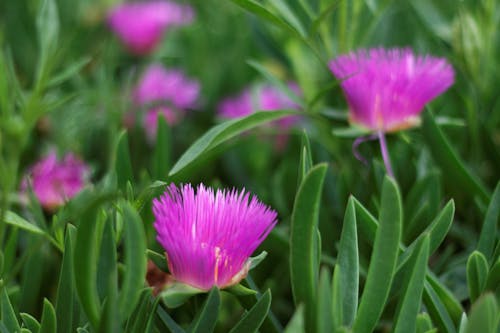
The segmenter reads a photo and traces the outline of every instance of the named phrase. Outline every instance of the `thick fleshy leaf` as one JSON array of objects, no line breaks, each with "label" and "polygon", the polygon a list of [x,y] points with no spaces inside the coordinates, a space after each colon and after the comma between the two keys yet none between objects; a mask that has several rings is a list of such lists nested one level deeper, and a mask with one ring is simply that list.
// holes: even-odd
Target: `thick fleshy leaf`
[{"label": "thick fleshy leaf", "polygon": [[155,145],[153,153],[153,170],[152,174],[154,179],[165,179],[171,166],[171,160],[172,140],[170,127],[168,126],[164,117],[160,114],[158,118],[157,129],[157,133]]},{"label": "thick fleshy leaf", "polygon": [[456,332],[454,324],[445,306],[433,288],[428,281],[425,281],[424,286],[424,292],[423,297],[424,303],[429,314],[434,324],[438,327],[439,332],[450,333],[454,333]]},{"label": "thick fleshy leaf", "polygon": [[490,201],[485,217],[481,231],[480,236],[477,247],[477,250],[483,253],[490,262],[496,259],[492,257],[494,249],[496,240],[498,236],[497,226],[499,221],[500,213],[500,181],[496,187],[495,191]]},{"label": "thick fleshy leaf", "polygon": [[393,179],[386,177],[383,182],[380,214],[379,219],[379,226],[376,233],[373,250],[364,290],[361,299],[357,317],[354,323],[353,330],[359,333],[373,331],[382,312],[388,296],[395,271],[399,248],[399,244],[401,236],[402,220],[402,208],[401,199],[397,185]]},{"label": "thick fleshy leaf", "polygon": [[40,324],[34,317],[29,314],[25,313],[20,313],[21,318],[25,327],[27,328],[32,332],[39,332],[40,328]]},{"label": "thick fleshy leaf", "polygon": [[189,298],[197,294],[203,293],[206,291],[184,284],[180,283],[176,283],[161,292],[160,296],[167,307],[171,308],[175,308],[180,306],[186,302]]},{"label": "thick fleshy leaf", "polygon": [[424,284],[427,268],[427,263],[429,256],[429,235],[425,235],[415,247],[413,252],[408,262],[408,267],[405,273],[404,283],[399,300],[397,314],[395,317],[395,325],[393,329],[394,333],[411,333],[415,331],[417,316],[421,306],[421,301]]},{"label": "thick fleshy leaf", "polygon": [[486,294],[480,298],[473,304],[468,320],[465,332],[468,333],[491,332],[498,332],[500,324],[500,310],[497,302],[494,295],[489,293],[490,294]]},{"label": "thick fleshy leaf", "polygon": [[453,189],[461,193],[469,193],[473,196],[477,196],[486,202],[489,198],[489,194],[487,190],[480,180],[471,172],[466,168],[464,163],[459,157],[457,153],[451,145],[446,137],[436,123],[430,111],[429,110],[423,113],[424,122],[422,128],[427,145],[431,152],[433,157],[445,172],[443,175]]},{"label": "thick fleshy leaf", "polygon": [[466,269],[467,275],[467,283],[471,302],[473,302],[479,297],[483,290],[486,284],[488,272],[488,263],[484,255],[481,252],[475,251],[469,256],[467,263]]},{"label": "thick fleshy leaf", "polygon": [[44,299],[43,304],[43,309],[41,321],[40,325],[40,329],[39,333],[53,333],[57,331],[57,323],[55,310],[52,304],[46,299]]},{"label": "thick fleshy leaf", "polygon": [[297,189],[301,185],[302,181],[313,165],[312,155],[311,151],[310,142],[307,134],[305,130],[304,130],[301,137],[301,147],[299,164],[299,168],[297,182]]},{"label": "thick fleshy leaf", "polygon": [[290,264],[292,288],[295,304],[305,303],[306,325],[307,330],[313,333],[316,319],[315,309],[316,305],[317,285],[319,270],[317,258],[318,238],[316,238],[322,189],[327,168],[327,164],[321,164],[312,168],[306,176],[300,186],[296,196],[292,217],[292,223],[290,241]]},{"label": "thick fleshy leaf", "polygon": [[37,234],[44,234],[44,231],[34,224],[29,222],[15,213],[11,211],[7,211],[6,213],[5,211],[4,219],[5,223],[9,224],[24,230]]},{"label": "thick fleshy leaf", "polygon": [[342,275],[342,270],[339,265],[335,265],[332,281],[331,292],[332,290],[332,302],[333,326],[336,331],[342,326],[343,320],[343,292],[340,280]]},{"label": "thick fleshy leaf", "polygon": [[75,283],[78,296],[83,309],[91,324],[96,328],[99,321],[100,305],[97,289],[96,278],[98,259],[98,239],[97,230],[99,230],[98,224],[102,225],[103,221],[97,218],[97,208],[90,209],[81,217],[78,229],[73,261],[74,265]]},{"label": "thick fleshy leaf", "polygon": [[144,285],[147,265],[146,250],[146,238],[142,221],[139,215],[131,206],[128,202],[122,202],[121,207],[123,216],[124,228],[124,262],[125,270],[123,274],[120,292],[118,301],[121,315],[126,318],[134,308],[140,296],[141,291]]},{"label": "thick fleshy leaf", "polygon": [[157,316],[159,319],[160,323],[164,325],[165,329],[167,329],[172,333],[183,333],[185,332],[172,318],[161,306],[158,306],[156,312]]},{"label": "thick fleshy leaf", "polygon": [[317,300],[318,298],[317,319],[317,332],[322,333],[329,333],[333,331],[334,325],[333,314],[331,282],[330,283],[331,278],[328,269],[324,268],[321,270],[318,288],[318,293]]},{"label": "thick fleshy leaf", "polygon": [[20,327],[13,308],[8,295],[7,296],[7,291],[3,281],[0,279],[1,296],[0,305],[1,310],[0,313],[0,320],[8,331],[13,332],[20,331]]},{"label": "thick fleshy leaf", "polygon": [[259,3],[253,0],[231,0],[231,1],[262,19],[273,24],[274,25],[283,29],[291,35],[300,37],[300,33],[296,29],[286,22],[280,18],[275,15]]},{"label": "thick fleshy leaf", "polygon": [[68,224],[66,231],[64,246],[64,251],[58,285],[55,310],[58,321],[57,329],[59,333],[71,332],[75,330],[77,322],[77,318],[74,318],[75,304],[75,292],[73,264],[73,254],[76,234],[76,230],[74,226]]},{"label": "thick fleshy leaf", "polygon": [[271,294],[268,289],[259,299],[253,307],[249,311],[245,313],[240,321],[231,329],[230,333],[252,333],[257,332],[266,317],[270,307],[271,301]]},{"label": "thick fleshy leaf", "polygon": [[129,149],[128,137],[127,133],[124,131],[119,135],[116,149],[115,166],[115,173],[116,171],[118,185],[122,191],[125,191],[127,182],[133,182],[133,174],[131,161]]},{"label": "thick fleshy leaf", "polygon": [[213,287],[210,291],[208,295],[204,305],[197,315],[194,321],[191,323],[189,331],[191,333],[210,333],[214,330],[218,316],[219,312],[220,304],[220,293],[217,287]]},{"label": "thick fleshy leaf", "polygon": [[355,207],[352,196],[348,202],[345,214],[336,265],[340,267],[340,290],[342,294],[342,325],[350,327],[353,323],[355,318],[358,305],[359,281],[359,259],[358,248],[357,227]]},{"label": "thick fleshy leaf", "polygon": [[229,120],[213,127],[190,146],[179,159],[172,168],[169,173],[169,177],[178,173],[190,164],[196,160],[203,154],[234,137],[246,131],[261,125],[296,113],[291,111],[266,111],[262,112],[257,112],[245,117]]}]

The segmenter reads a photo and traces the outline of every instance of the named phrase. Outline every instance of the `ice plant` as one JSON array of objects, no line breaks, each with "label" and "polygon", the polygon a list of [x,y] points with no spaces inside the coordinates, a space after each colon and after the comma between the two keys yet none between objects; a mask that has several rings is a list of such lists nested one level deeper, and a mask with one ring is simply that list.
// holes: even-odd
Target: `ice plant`
[{"label": "ice plant", "polygon": [[32,166],[23,181],[21,186],[24,193],[27,189],[29,183],[36,197],[44,208],[48,210],[53,210],[62,205],[68,200],[75,196],[86,184],[89,173],[89,169],[81,160],[71,153],[66,154],[62,160],[58,160],[56,153],[53,151],[44,158]]},{"label": "ice plant", "polygon": [[198,82],[189,78],[180,69],[167,69],[159,64],[153,64],[147,68],[134,90],[132,96],[134,104],[138,107],[146,107],[147,111],[143,118],[145,129],[149,139],[153,140],[156,134],[158,114],[162,114],[165,118],[168,124],[173,125],[178,122],[187,109],[195,107],[200,91],[200,86]]},{"label": "ice plant", "polygon": [[[218,109],[218,113],[220,117],[230,119],[246,116],[257,111],[268,111],[288,109],[294,109],[298,110],[299,106],[288,96],[273,86],[269,85],[263,85],[254,89],[250,88],[245,89],[238,95],[227,98],[220,103]],[[273,122],[274,126],[283,131],[287,131],[297,123],[299,117],[295,116],[288,116]],[[292,82],[287,85],[297,95],[301,95],[301,91],[296,83]],[[281,135],[277,137],[277,147],[282,148],[286,142],[286,136]]]},{"label": "ice plant", "polygon": [[250,265],[249,257],[268,234],[277,222],[277,213],[259,201],[255,196],[251,197],[249,193],[244,190],[240,191],[232,190],[214,190],[199,184],[196,190],[189,184],[178,187],[172,183],[163,195],[158,199],[153,200],[154,226],[157,232],[157,240],[165,249],[170,272],[177,281],[202,290],[208,290],[213,286],[225,288],[236,284],[247,275]]},{"label": "ice plant", "polygon": [[184,25],[190,23],[193,18],[193,9],[189,6],[162,0],[158,1],[127,3],[120,4],[116,6],[109,12],[108,19],[108,23],[111,28],[117,35],[123,43],[132,53],[140,55],[147,54],[153,51],[161,40],[164,32],[170,27]]},{"label": "ice plant", "polygon": [[376,133],[380,141],[383,158],[389,175],[393,175],[387,150],[384,133],[396,131],[415,126],[419,123],[419,116],[426,104],[449,88],[454,83],[454,71],[451,65],[445,59],[429,56],[417,56],[409,49],[389,49],[377,48],[375,49],[363,50],[340,56],[329,63],[329,67],[337,79],[341,80],[341,85],[349,107],[349,116],[350,122],[366,128]]}]

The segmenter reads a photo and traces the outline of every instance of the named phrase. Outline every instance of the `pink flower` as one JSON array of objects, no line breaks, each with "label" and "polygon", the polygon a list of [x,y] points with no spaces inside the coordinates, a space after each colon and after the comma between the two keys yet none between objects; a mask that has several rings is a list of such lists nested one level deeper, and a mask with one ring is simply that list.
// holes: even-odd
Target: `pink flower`
[{"label": "pink flower", "polygon": [[152,1],[148,2],[124,3],[116,6],[111,10],[108,16],[108,23],[112,30],[116,33],[123,43],[132,53],[140,55],[147,54],[153,51],[160,41],[165,30],[172,26],[180,26],[190,23],[193,19],[194,14],[192,8],[189,6],[166,1]]},{"label": "pink flower", "polygon": [[195,107],[200,91],[200,86],[198,82],[190,79],[180,70],[176,69],[166,69],[157,63],[147,68],[132,94],[134,104],[139,107],[150,107],[144,117],[144,125],[149,139],[153,141],[156,135],[158,114],[163,113],[168,124],[173,125],[180,120],[187,109]]},{"label": "pink flower", "polygon": [[[273,86],[265,85],[254,89],[248,88],[236,96],[227,98],[220,103],[218,109],[218,113],[220,117],[229,119],[247,116],[256,111],[268,111],[288,109],[299,109],[299,106],[285,94]],[[288,116],[272,122],[273,126],[283,131],[287,131],[297,123],[301,119],[297,116]],[[286,134],[280,134],[276,139],[276,148],[281,151],[286,145],[288,138]],[[287,86],[297,95],[301,96],[301,91],[298,85],[291,81]]]},{"label": "pink flower", "polygon": [[48,210],[53,210],[62,205],[68,200],[75,196],[86,184],[89,172],[88,168],[81,160],[71,153],[65,155],[63,161],[58,161],[56,153],[54,151],[31,167],[21,186],[21,190],[25,192],[28,186],[28,179],[30,180],[33,191],[42,206]]},{"label": "pink flower", "polygon": [[351,122],[358,124],[375,131],[391,132],[414,126],[419,123],[419,115],[426,104],[449,88],[454,83],[454,72],[452,67],[445,59],[428,56],[417,56],[409,49],[378,49],[363,50],[340,56],[329,63],[329,67],[337,79],[342,80],[341,85],[349,105]]},{"label": "pink flower", "polygon": [[188,184],[178,188],[172,183],[161,197],[153,200],[153,211],[155,218],[154,226],[157,232],[157,240],[165,248],[170,272],[177,281],[206,291],[213,286],[223,288],[236,284],[247,275],[250,264],[249,257],[267,236],[277,222],[277,213],[244,191],[213,190],[200,184],[196,191]]}]

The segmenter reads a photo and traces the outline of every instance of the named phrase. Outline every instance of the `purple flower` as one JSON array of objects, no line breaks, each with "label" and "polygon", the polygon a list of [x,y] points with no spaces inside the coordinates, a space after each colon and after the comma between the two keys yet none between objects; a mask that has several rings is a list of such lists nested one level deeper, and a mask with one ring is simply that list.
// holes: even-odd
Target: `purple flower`
[{"label": "purple flower", "polygon": [[150,106],[144,117],[144,125],[149,139],[154,140],[156,135],[158,114],[163,114],[168,124],[173,125],[180,120],[187,109],[195,107],[200,91],[200,86],[198,82],[190,79],[180,70],[176,69],[166,69],[157,63],[148,67],[133,92],[133,102],[137,107]]},{"label": "purple flower", "polygon": [[200,184],[195,191],[189,183],[178,188],[173,183],[159,199],[153,199],[153,211],[155,218],[154,226],[157,232],[157,240],[162,245],[166,252],[170,272],[177,281],[206,291],[213,286],[223,288],[236,284],[247,275],[250,265],[249,257],[270,232],[277,222],[277,213],[244,191],[213,190]]},{"label": "purple flower", "polygon": [[363,50],[340,56],[329,63],[329,67],[337,79],[342,80],[341,85],[347,100],[350,110],[350,120],[371,130],[387,132],[395,131],[414,126],[419,122],[419,115],[426,104],[449,88],[454,83],[454,72],[452,67],[445,59],[428,56],[417,56],[409,49],[378,49]]},{"label": "purple flower", "polygon": [[28,186],[28,179],[30,180],[33,191],[42,206],[50,211],[60,206],[73,197],[83,188],[87,181],[89,170],[87,166],[81,160],[71,153],[66,154],[63,160],[58,161],[56,153],[54,151],[31,167],[21,186],[21,190],[25,192]]},{"label": "purple flower", "polygon": [[108,23],[112,30],[116,33],[123,43],[132,53],[140,55],[152,52],[160,41],[165,30],[172,26],[178,26],[187,24],[192,21],[194,14],[192,8],[189,6],[166,1],[153,1],[149,2],[124,3],[116,6],[111,10],[108,16]]}]

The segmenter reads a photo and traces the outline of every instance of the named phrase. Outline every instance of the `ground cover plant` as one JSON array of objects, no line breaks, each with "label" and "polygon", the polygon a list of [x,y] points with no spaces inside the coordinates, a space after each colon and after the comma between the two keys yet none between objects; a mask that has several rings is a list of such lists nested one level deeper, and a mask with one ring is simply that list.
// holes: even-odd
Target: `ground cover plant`
[{"label": "ground cover plant", "polygon": [[0,2],[0,332],[419,332],[473,333],[500,332],[500,3],[494,0],[352,0],[159,0],[124,2],[113,0],[5,0]]}]

